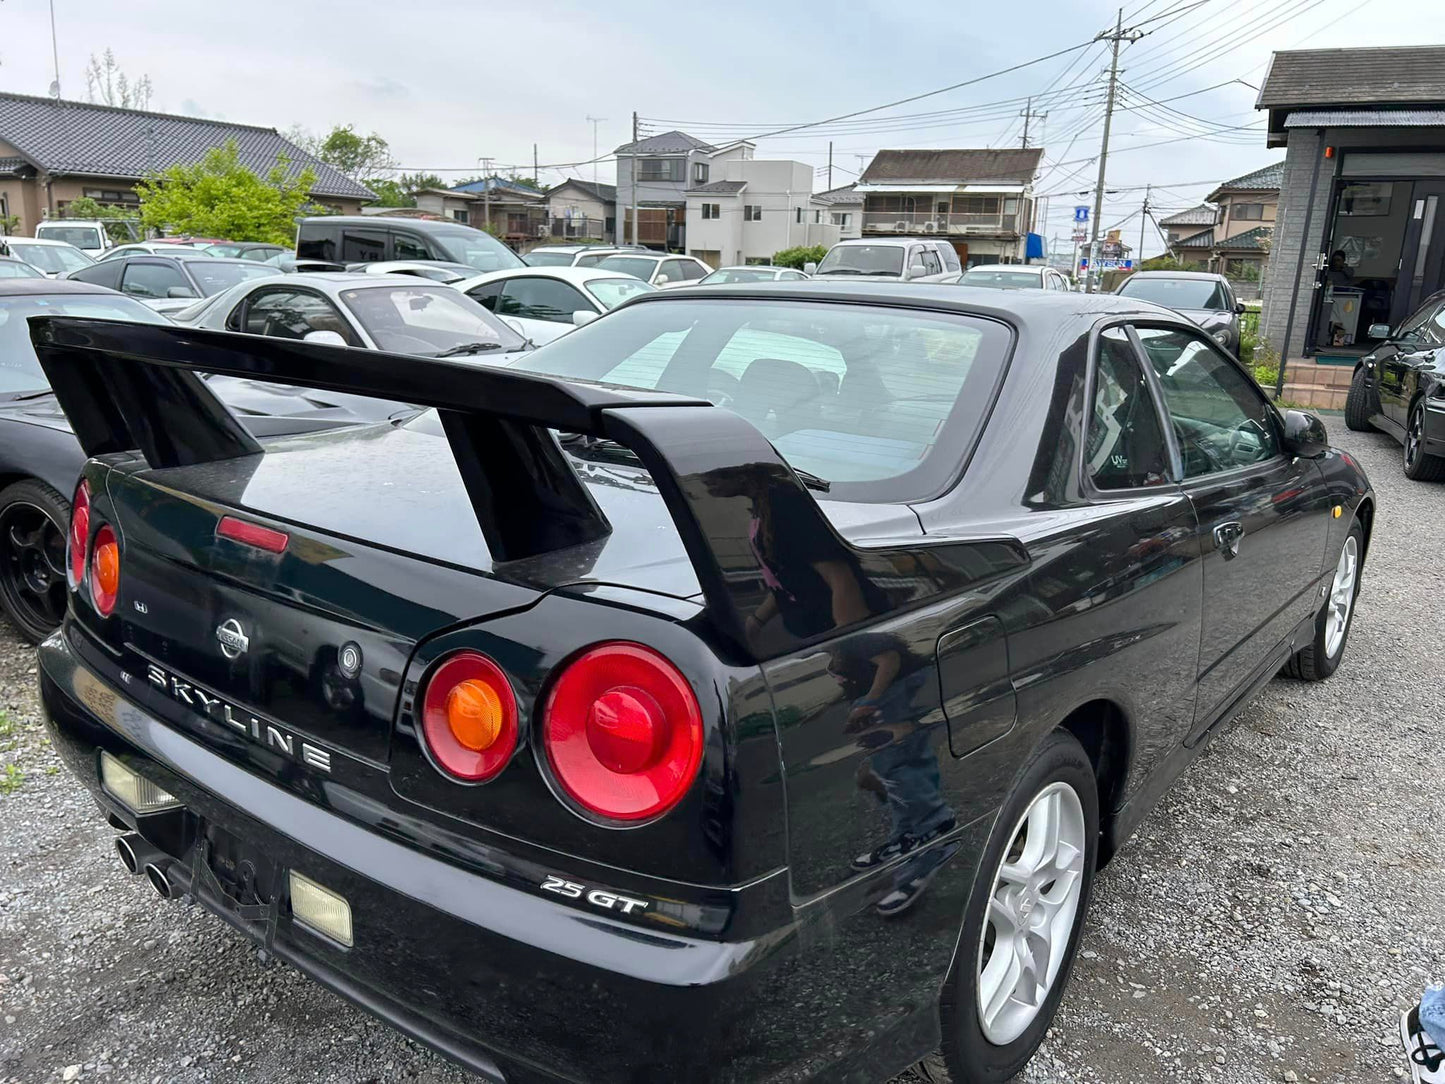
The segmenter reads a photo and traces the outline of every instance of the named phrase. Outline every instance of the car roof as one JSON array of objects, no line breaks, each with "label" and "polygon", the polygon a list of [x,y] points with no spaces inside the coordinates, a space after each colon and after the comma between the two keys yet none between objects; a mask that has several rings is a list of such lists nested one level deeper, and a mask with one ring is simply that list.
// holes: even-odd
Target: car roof
[{"label": "car roof", "polygon": [[934,238],[912,237],[868,237],[864,238],[852,238],[836,242],[833,247],[851,247],[865,245],[905,245],[935,240]]},{"label": "car roof", "polygon": [[1041,274],[1047,269],[1045,265],[1011,264],[981,264],[966,268],[965,273],[976,271],[1014,271],[1035,272]]},{"label": "car roof", "polygon": [[452,284],[458,288],[467,289],[494,281],[501,281],[518,277],[549,277],[577,284],[603,279],[626,279],[632,277],[621,272],[598,267],[554,266],[527,266],[477,274]]},{"label": "car roof", "polygon": [[68,242],[48,238],[24,236],[8,236],[2,239],[8,244],[13,243],[38,244],[38,245],[75,247]]},{"label": "car roof", "polygon": [[0,279],[0,296],[68,294],[115,294],[118,292],[100,285],[78,280],[61,279],[11,278]]},{"label": "car roof", "polygon": [[301,225],[315,224],[364,225],[378,228],[385,227],[389,228],[404,227],[425,230],[445,229],[450,230],[471,228],[462,223],[397,216],[367,215],[327,215],[307,217],[299,220]]},{"label": "car roof", "polygon": [[1131,275],[1130,279],[1142,277],[1153,279],[1189,279],[1219,281],[1224,280],[1224,276],[1216,273],[1179,270],[1140,270]]},{"label": "car roof", "polygon": [[685,254],[679,253],[662,253],[654,251],[624,250],[609,252],[606,258],[618,257],[664,259],[671,258],[683,258]]},{"label": "car roof", "polygon": [[722,271],[742,270],[755,271],[789,271],[798,269],[786,267],[778,265],[769,265],[746,264],[742,265],[727,265],[716,268],[713,274]]}]

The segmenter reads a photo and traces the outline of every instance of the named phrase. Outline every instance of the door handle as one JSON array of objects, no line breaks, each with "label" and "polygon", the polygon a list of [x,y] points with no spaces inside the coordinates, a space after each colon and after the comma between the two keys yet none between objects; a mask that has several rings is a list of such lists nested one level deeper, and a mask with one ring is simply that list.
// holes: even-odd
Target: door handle
[{"label": "door handle", "polygon": [[1238,521],[1228,521],[1215,526],[1212,533],[1216,548],[1221,552],[1225,560],[1230,560],[1238,555],[1240,542],[1245,532],[1243,524]]}]

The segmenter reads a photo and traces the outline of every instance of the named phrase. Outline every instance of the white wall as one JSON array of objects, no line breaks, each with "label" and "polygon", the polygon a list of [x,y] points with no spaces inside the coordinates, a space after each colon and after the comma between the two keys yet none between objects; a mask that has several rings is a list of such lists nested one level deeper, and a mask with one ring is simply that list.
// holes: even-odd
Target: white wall
[{"label": "white wall", "polygon": [[[751,259],[770,259],[775,252],[800,245],[830,245],[838,241],[839,229],[831,224],[829,208],[812,203],[813,168],[804,162],[714,157],[710,180],[745,180],[748,186],[738,195],[689,194],[687,201],[687,247],[689,251],[717,251],[722,265],[742,264]],[[704,203],[718,203],[722,216],[717,220],[703,220],[701,209]],[[744,219],[745,206],[761,207],[761,219],[754,221]],[[821,222],[814,222],[815,212],[821,212]]]},{"label": "white wall", "polygon": [[548,198],[548,218],[567,218],[566,212],[570,209],[574,218],[589,218],[599,220],[604,220],[612,215],[609,205],[584,193],[578,189],[570,187]]}]

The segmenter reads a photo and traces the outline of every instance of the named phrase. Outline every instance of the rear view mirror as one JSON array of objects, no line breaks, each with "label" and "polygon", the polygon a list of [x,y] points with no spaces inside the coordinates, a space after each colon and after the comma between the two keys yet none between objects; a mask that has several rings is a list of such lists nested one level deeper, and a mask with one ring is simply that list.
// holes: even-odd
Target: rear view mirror
[{"label": "rear view mirror", "polygon": [[817,263],[813,261],[809,261],[804,264],[803,269],[804,273],[810,276],[815,274],[817,270]]},{"label": "rear view mirror", "polygon": [[347,345],[343,336],[334,330],[324,329],[307,331],[303,337],[304,341],[329,345],[343,346]]},{"label": "rear view mirror", "polygon": [[1311,459],[1323,457],[1329,450],[1328,435],[1324,424],[1316,415],[1303,411],[1291,409],[1284,412],[1284,434],[1283,441],[1286,451],[1297,457]]},{"label": "rear view mirror", "polygon": [[581,327],[597,319],[599,314],[593,310],[577,310],[572,313],[571,320],[574,326]]},{"label": "rear view mirror", "polygon": [[1380,340],[1389,339],[1391,336],[1391,326],[1386,323],[1375,323],[1368,326],[1367,337]]}]

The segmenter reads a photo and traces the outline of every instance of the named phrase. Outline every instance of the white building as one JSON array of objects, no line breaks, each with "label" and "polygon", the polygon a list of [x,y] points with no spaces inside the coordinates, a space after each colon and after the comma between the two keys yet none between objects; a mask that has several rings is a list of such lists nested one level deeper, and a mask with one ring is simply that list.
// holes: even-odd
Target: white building
[{"label": "white building", "polygon": [[856,182],[848,185],[815,194],[814,199],[826,205],[828,209],[824,216],[824,221],[828,221],[839,228],[839,240],[855,239],[862,236],[864,203],[864,195],[856,191]]},{"label": "white building", "polygon": [[686,190],[686,252],[715,267],[770,262],[775,252],[797,246],[830,245],[839,240],[840,228],[831,221],[832,206],[815,198],[812,192],[813,166],[797,161],[727,158],[711,162],[711,179]]},{"label": "white building", "polygon": [[[649,248],[677,252],[697,247],[689,244],[685,232],[686,196],[688,189],[724,178],[723,164],[750,159],[754,145],[743,140],[718,148],[679,131],[670,131],[616,148],[616,185],[618,242],[637,242]],[[636,233],[631,224],[633,203],[638,208]]]}]

